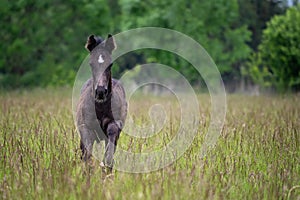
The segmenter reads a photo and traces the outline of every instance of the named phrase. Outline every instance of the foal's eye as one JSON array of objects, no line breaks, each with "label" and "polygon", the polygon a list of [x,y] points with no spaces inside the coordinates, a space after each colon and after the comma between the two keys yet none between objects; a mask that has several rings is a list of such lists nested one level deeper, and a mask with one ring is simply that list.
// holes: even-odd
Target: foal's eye
[{"label": "foal's eye", "polygon": [[98,63],[100,63],[100,64],[104,62],[104,60],[102,54],[100,54],[98,59]]}]

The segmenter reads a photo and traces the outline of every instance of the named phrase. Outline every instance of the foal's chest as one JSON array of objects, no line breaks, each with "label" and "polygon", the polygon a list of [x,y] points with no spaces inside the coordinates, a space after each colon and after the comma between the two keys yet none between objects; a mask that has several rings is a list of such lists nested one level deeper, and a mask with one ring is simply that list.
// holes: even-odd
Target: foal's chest
[{"label": "foal's chest", "polygon": [[107,102],[100,104],[95,103],[95,108],[96,114],[99,124],[104,132],[106,132],[107,125],[111,122],[113,121],[113,115],[111,109],[111,103],[107,101]]}]

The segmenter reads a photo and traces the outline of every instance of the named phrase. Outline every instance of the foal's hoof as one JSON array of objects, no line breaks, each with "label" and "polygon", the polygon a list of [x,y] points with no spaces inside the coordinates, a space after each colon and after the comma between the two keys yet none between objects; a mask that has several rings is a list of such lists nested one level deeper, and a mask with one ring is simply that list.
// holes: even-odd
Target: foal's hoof
[{"label": "foal's hoof", "polygon": [[102,161],[100,164],[100,167],[102,167],[102,172],[107,175],[112,174],[112,167],[106,166]]}]

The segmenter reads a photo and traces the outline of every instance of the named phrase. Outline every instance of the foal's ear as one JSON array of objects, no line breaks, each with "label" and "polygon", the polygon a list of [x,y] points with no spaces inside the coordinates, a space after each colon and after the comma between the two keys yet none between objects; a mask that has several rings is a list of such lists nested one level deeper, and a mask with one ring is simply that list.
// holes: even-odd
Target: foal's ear
[{"label": "foal's ear", "polygon": [[105,42],[105,48],[111,53],[112,51],[116,49],[116,44],[114,39],[112,35],[110,34],[108,34],[108,36]]},{"label": "foal's ear", "polygon": [[93,35],[90,35],[87,40],[85,47],[87,50],[91,52],[98,44],[102,42],[101,38],[98,37]]}]

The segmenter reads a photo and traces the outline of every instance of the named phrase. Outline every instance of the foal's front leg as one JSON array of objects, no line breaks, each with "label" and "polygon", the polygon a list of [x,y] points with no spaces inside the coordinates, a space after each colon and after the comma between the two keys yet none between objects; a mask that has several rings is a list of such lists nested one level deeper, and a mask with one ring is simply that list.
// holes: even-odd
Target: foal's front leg
[{"label": "foal's front leg", "polygon": [[88,161],[92,155],[93,144],[95,140],[95,138],[94,133],[87,128],[85,127],[80,127],[79,130],[81,138],[80,141],[80,148],[82,152],[81,159],[84,161]]},{"label": "foal's front leg", "polygon": [[115,152],[121,129],[121,128],[117,122],[113,122],[109,124],[107,128],[107,140],[105,141],[106,143],[106,149],[104,157],[104,165],[111,169],[112,169],[113,165],[113,156]]}]

